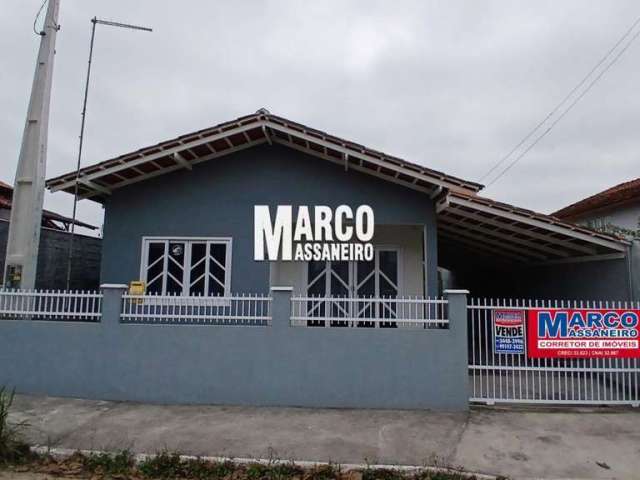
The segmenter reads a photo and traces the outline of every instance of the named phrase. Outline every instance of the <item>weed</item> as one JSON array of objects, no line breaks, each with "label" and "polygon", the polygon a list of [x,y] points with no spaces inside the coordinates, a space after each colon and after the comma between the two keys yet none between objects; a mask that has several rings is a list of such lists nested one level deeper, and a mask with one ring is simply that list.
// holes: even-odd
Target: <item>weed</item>
[{"label": "weed", "polygon": [[374,469],[368,468],[362,471],[362,480],[403,480],[407,477],[397,470],[385,469]]},{"label": "weed", "polygon": [[168,479],[182,476],[182,462],[178,453],[170,453],[165,451],[145,460],[138,465],[139,471],[145,476],[149,478],[153,478]]},{"label": "weed", "polygon": [[256,463],[252,463],[247,466],[245,470],[245,473],[248,480],[260,480],[267,477],[267,473],[269,469],[268,465]]},{"label": "weed", "polygon": [[11,462],[16,463],[24,461],[29,455],[30,451],[28,445],[21,441],[20,436],[21,431],[27,426],[27,422],[10,423],[8,418],[10,410],[14,401],[15,391],[7,391],[6,387],[0,386],[0,464]]},{"label": "weed", "polygon": [[213,462],[197,458],[195,459],[186,459],[181,462],[181,469],[180,473],[184,478],[201,480],[210,479],[222,479],[232,474],[235,470],[235,466],[228,462],[221,463],[219,462]]},{"label": "weed", "polygon": [[48,455],[32,456],[26,466],[27,470],[58,476],[62,475],[71,477],[88,476],[92,478],[126,478],[162,480],[346,480],[471,480],[475,478],[461,473],[451,472],[435,472],[424,470],[412,473],[391,469],[376,469],[368,467],[362,470],[342,470],[340,465],[330,464],[303,468],[292,462],[269,461],[268,463],[253,463],[246,465],[238,465],[231,462],[218,462],[197,458],[181,458],[179,454],[165,451],[143,461],[136,466],[133,455],[127,450],[111,454],[105,453],[85,454],[78,452],[64,459],[56,459]]},{"label": "weed", "polygon": [[237,468],[230,462],[212,462],[198,458],[192,459],[181,459],[177,453],[162,452],[153,457],[143,461],[138,466],[138,471],[144,476],[148,478],[169,479],[179,478],[199,480],[210,479],[222,479],[230,476]]},{"label": "weed", "polygon": [[318,465],[305,472],[305,480],[331,480],[339,478],[341,475],[341,471],[339,466],[332,464],[328,464],[324,465]]},{"label": "weed", "polygon": [[85,470],[92,473],[96,473],[108,475],[124,475],[130,472],[134,464],[133,456],[129,450],[123,450],[115,454],[102,453],[96,454],[90,454],[86,456],[81,456],[82,464]]},{"label": "weed", "polygon": [[271,480],[283,480],[292,478],[297,476],[299,477],[304,474],[304,470],[293,462],[289,462],[285,463],[276,463],[270,467],[269,478]]}]

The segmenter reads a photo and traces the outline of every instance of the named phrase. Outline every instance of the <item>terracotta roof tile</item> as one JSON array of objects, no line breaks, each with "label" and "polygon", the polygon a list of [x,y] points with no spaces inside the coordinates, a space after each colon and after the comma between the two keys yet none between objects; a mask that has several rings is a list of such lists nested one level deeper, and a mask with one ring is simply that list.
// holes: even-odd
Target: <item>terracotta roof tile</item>
[{"label": "terracotta roof tile", "polygon": [[556,211],[553,215],[559,218],[567,219],[576,217],[584,213],[599,209],[606,206],[611,206],[633,200],[640,200],[640,177],[617,185]]}]

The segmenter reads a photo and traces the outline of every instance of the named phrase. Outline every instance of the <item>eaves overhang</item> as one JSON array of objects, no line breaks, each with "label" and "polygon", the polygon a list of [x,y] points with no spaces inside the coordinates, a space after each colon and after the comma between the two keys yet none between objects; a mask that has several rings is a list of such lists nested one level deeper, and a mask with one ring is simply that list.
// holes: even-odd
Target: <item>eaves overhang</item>
[{"label": "eaves overhang", "polygon": [[473,194],[482,189],[482,185],[427,168],[326,133],[260,110],[256,114],[250,115],[203,130],[188,134],[81,169],[78,174],[72,172],[47,180],[46,185],[52,192],[59,191],[74,193],[77,181],[79,197],[92,199],[101,202],[116,189],[160,175],[183,169],[191,169],[194,165],[261,144],[281,144],[342,165],[347,169],[359,171],[430,194],[443,190],[465,192]]}]

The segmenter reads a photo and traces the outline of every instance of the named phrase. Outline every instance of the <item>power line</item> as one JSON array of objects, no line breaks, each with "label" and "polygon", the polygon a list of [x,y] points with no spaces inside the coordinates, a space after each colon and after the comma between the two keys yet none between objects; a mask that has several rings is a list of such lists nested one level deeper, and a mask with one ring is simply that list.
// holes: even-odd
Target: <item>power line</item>
[{"label": "power line", "polygon": [[48,0],[43,0],[43,1],[34,19],[33,28],[34,34],[38,35],[40,36],[44,34],[44,28],[40,31],[37,30],[36,27],[37,22],[40,17],[45,5],[46,4]]},{"label": "power line", "polygon": [[[588,80],[593,74],[610,56],[630,34],[640,22],[640,16],[635,21],[608,51],[582,79],[537,125],[531,130],[527,134],[508,154],[503,157],[481,177],[480,182],[486,178],[508,159],[548,121]],[[611,66],[636,38],[637,33],[615,58],[613,62],[607,67],[601,73],[587,88],[578,98],[582,98],[585,94],[602,75]],[[535,140],[533,144],[526,148],[524,152],[516,158],[516,162],[526,154],[543,137],[547,134],[554,125],[558,123],[558,118],[542,135]],[[506,169],[490,182],[487,186],[492,184],[512,167],[511,163]],[[574,102],[561,114],[560,119],[566,115],[576,102]]]},{"label": "power line", "polygon": [[637,38],[640,34],[640,30],[637,31],[631,39],[618,53],[612,60],[588,85],[581,93],[553,123],[539,136],[519,155],[503,170],[492,181],[488,183],[486,187],[488,187],[492,185],[503,176],[541,140],[545,137],[562,118],[583,98],[600,79],[616,62],[626,51]]}]

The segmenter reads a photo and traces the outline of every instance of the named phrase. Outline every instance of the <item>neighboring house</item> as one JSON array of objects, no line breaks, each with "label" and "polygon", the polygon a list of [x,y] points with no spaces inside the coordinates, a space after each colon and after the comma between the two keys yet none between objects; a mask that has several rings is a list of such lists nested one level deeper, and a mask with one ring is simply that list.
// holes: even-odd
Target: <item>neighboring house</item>
[{"label": "neighboring house", "polygon": [[[66,287],[67,264],[70,230],[71,224],[91,230],[97,230],[98,227],[66,217],[54,212],[43,210],[37,270],[36,288],[43,289],[62,289]],[[70,289],[97,289],[99,285],[99,272],[101,249],[101,239],[76,233],[74,244],[75,260],[72,266]],[[13,191],[12,187],[0,180],[0,272],[4,272],[4,268]]]},{"label": "neighboring house", "polygon": [[620,235],[630,238],[640,239],[640,178],[614,186],[556,211],[553,215],[564,220],[589,227],[596,230]]},{"label": "neighboring house", "polygon": [[[82,169],[79,178],[79,197],[102,203],[105,209],[101,282],[114,283],[144,280],[150,293],[186,295],[221,295],[268,292],[270,285],[293,285],[295,293],[325,296],[432,296],[441,294],[442,285],[471,289],[471,295],[626,300],[634,296],[628,269],[629,242],[612,235],[597,232],[558,219],[478,196],[482,185],[427,168],[260,110],[256,113],[156,144]],[[340,205],[370,205],[375,213],[375,257],[373,262],[254,262],[254,205],[326,205],[334,208]],[[47,181],[49,190],[73,192],[76,181],[75,171]]]}]

